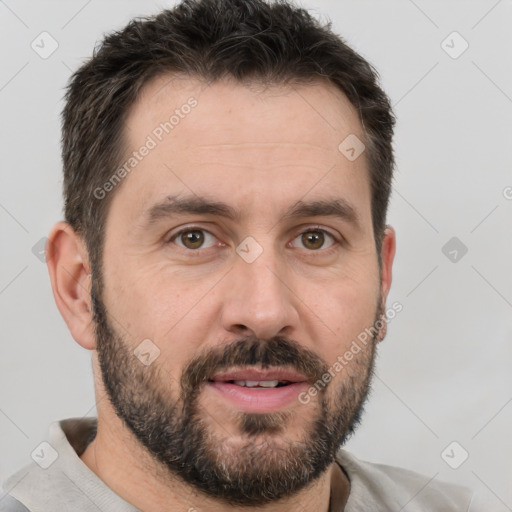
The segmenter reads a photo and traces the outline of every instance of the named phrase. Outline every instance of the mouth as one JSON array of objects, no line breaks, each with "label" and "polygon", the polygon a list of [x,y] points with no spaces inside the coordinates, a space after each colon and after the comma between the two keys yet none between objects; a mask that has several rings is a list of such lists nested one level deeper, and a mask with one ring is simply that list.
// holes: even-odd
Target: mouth
[{"label": "mouth", "polygon": [[227,381],[221,381],[224,382],[234,384],[244,387],[257,388],[267,389],[270,388],[282,387],[290,384],[290,381],[268,380],[231,380]]},{"label": "mouth", "polygon": [[280,410],[296,401],[299,393],[308,387],[308,380],[305,376],[293,371],[284,369],[273,369],[263,370],[251,368],[231,371],[214,375],[208,382],[208,387],[231,405],[248,412],[258,412],[262,413]]}]

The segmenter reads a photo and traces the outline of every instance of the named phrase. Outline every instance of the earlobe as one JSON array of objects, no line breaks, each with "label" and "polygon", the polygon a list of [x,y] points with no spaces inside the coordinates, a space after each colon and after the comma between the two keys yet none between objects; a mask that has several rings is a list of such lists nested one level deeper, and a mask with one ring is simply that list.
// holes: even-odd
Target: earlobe
[{"label": "earlobe", "polygon": [[81,346],[93,351],[96,347],[94,335],[91,296],[91,272],[87,252],[82,238],[74,231],[70,225],[64,222],[59,222],[52,229],[49,235],[46,251],[46,258],[55,302],[73,337]]}]

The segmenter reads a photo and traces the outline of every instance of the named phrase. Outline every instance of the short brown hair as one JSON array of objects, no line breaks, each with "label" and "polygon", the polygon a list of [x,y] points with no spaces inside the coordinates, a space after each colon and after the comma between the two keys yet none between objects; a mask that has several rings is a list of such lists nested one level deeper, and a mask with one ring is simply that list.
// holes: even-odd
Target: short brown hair
[{"label": "short brown hair", "polygon": [[123,124],[130,106],[135,102],[142,87],[151,79],[167,73],[179,73],[211,82],[230,76],[243,84],[254,80],[268,84],[307,83],[320,79],[326,79],[342,91],[357,110],[364,130],[372,195],[372,217],[375,239],[380,262],[381,239],[385,224],[394,164],[392,139],[395,120],[389,100],[378,84],[378,75],[374,68],[331,30],[331,22],[323,26],[306,11],[282,0],[269,3],[263,0],[184,0],[178,5],[155,16],[133,19],[124,29],[107,35],[95,49],[92,57],[73,74],[67,87],[63,112],[62,151],[64,174],[65,219],[85,241],[93,267],[100,265],[106,217],[114,191],[100,201],[93,192],[108,180],[122,160],[124,152]]}]

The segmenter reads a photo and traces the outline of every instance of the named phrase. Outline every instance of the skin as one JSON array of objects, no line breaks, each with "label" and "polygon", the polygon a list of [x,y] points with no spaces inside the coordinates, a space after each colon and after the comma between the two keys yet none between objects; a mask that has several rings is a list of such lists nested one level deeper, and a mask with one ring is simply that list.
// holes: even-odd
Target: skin
[{"label": "skin", "polygon": [[[103,260],[104,300],[112,325],[128,340],[132,351],[142,340],[150,338],[161,351],[154,363],[162,370],[160,385],[177,399],[177,383],[187,362],[202,350],[228,344],[247,334],[264,340],[279,335],[290,337],[331,365],[346,352],[359,333],[374,323],[379,293],[384,304],[391,284],[395,242],[394,229],[387,227],[382,242],[382,267],[380,273],[371,218],[371,194],[365,153],[351,163],[337,148],[350,133],[365,139],[357,113],[345,96],[328,83],[261,89],[225,81],[206,86],[191,78],[171,79],[168,75],[147,83],[125,121],[129,152],[139,148],[156,127],[192,96],[199,102],[115,189],[107,220]],[[63,221],[50,231],[47,259],[56,303],[75,341],[92,352],[98,415],[98,434],[80,459],[121,497],[145,512],[167,510],[226,511],[226,505],[200,493],[164,472],[118,417],[106,395],[99,370],[92,316],[90,262],[82,239]],[[347,476],[333,463],[323,475],[293,496],[256,509],[268,511],[327,511],[332,482],[337,481],[342,490],[342,503],[346,501],[350,486]],[[188,214],[161,219],[148,228],[144,216],[150,207],[170,195],[196,195],[224,202],[240,210],[242,216],[236,222],[208,214]],[[234,458],[237,448],[248,441],[239,430],[233,405],[205,388],[198,400],[212,434],[223,439]],[[354,208],[358,223],[329,216],[319,216],[284,219],[284,213],[299,200],[316,200],[342,198]],[[287,409],[292,415],[283,431],[269,435],[268,441],[280,444],[301,440],[318,411],[318,401],[314,398],[306,405],[294,401]],[[193,251],[170,241],[174,233],[187,226],[208,230],[204,248]],[[247,236],[253,237],[264,251],[253,263],[247,263],[234,251]],[[344,380],[358,375],[358,364],[352,364],[334,377],[325,395],[330,401]],[[305,246],[300,234],[308,230],[332,233],[320,250]]]}]

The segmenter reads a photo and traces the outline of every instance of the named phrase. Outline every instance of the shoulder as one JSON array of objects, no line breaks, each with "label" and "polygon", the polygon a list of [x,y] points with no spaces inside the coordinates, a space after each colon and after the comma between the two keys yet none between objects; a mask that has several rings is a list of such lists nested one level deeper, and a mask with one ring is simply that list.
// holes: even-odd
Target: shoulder
[{"label": "shoulder", "polygon": [[349,477],[351,484],[351,489],[347,507],[347,512],[363,509],[368,510],[399,510],[407,508],[409,512],[421,512],[433,510],[443,510],[443,512],[468,512],[473,492],[464,487],[437,480],[437,474],[433,476],[427,476],[402,468],[381,464],[377,464],[359,460],[353,455],[341,449],[337,456],[337,460]]},{"label": "shoulder", "polygon": [[4,494],[6,495],[0,496],[0,512],[31,512],[23,504],[13,497],[8,494]]}]

